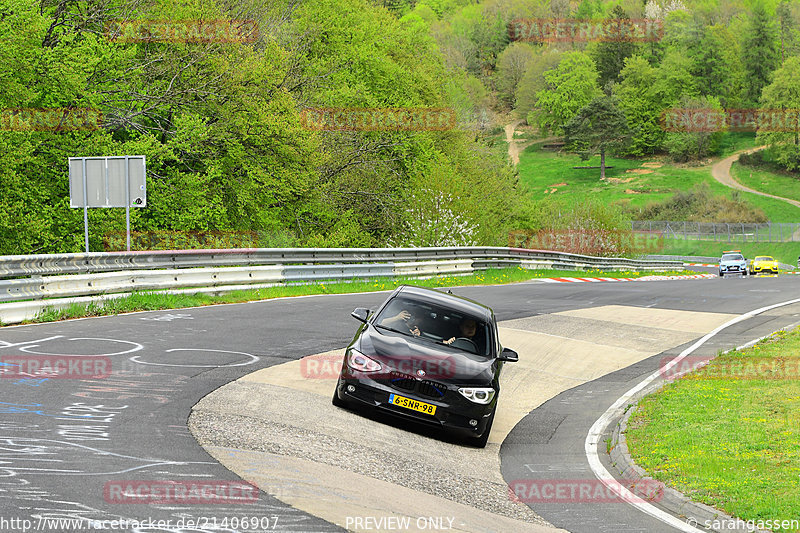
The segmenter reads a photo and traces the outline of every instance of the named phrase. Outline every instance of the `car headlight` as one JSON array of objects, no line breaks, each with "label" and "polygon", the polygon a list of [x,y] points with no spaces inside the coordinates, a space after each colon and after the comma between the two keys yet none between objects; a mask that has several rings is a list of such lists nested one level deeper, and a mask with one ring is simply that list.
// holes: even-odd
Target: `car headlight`
[{"label": "car headlight", "polygon": [[491,402],[497,392],[492,387],[480,388],[469,388],[465,387],[457,389],[460,394],[472,402],[485,405]]},{"label": "car headlight", "polygon": [[347,355],[347,363],[350,368],[362,372],[376,372],[382,369],[381,364],[358,351],[354,349],[350,349]]}]

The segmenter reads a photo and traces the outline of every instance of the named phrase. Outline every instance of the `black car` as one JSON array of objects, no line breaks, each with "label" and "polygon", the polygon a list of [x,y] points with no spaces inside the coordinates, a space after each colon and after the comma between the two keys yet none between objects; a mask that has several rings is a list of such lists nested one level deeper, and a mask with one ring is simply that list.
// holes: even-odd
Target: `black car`
[{"label": "black car", "polygon": [[500,345],[495,317],[490,308],[468,299],[425,288],[401,286],[374,313],[364,308],[356,308],[351,315],[363,323],[346,350],[341,372],[333,398],[333,404],[342,407],[364,407],[441,428],[467,437],[475,445],[481,447],[486,445],[494,417],[500,390],[499,379],[504,363],[518,361],[517,353]]}]

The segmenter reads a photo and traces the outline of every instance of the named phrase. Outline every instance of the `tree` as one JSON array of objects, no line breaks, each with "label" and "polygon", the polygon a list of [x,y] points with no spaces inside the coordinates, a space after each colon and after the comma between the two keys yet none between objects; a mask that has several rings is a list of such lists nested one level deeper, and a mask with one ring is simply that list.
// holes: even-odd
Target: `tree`
[{"label": "tree", "polygon": [[593,62],[589,56],[581,52],[571,52],[564,55],[557,68],[544,72],[545,87],[536,94],[538,110],[537,117],[540,129],[551,131],[555,133],[563,133],[563,126],[576,115],[579,110],[602,93],[597,84],[598,73]]},{"label": "tree", "polygon": [[697,80],[691,75],[692,61],[682,50],[670,47],[667,51],[658,68],[658,76],[654,88],[665,108],[676,104],[682,96],[698,96]]},{"label": "tree", "polygon": [[796,28],[800,27],[800,6],[795,2],[791,2],[787,0],[782,0],[776,8],[776,15],[778,19],[780,38],[780,47],[781,63],[783,63],[787,58],[798,54],[800,45],[800,31]]},{"label": "tree", "polygon": [[622,82],[616,86],[615,93],[619,99],[619,105],[624,112],[631,130],[631,141],[627,149],[627,153],[638,156],[653,153],[661,149],[665,133],[659,122],[662,113],[666,107],[663,94],[658,90],[659,70],[653,67],[642,57],[635,55],[626,59],[624,68],[621,73]]},{"label": "tree", "polygon": [[754,5],[748,29],[744,38],[742,60],[747,76],[747,98],[749,102],[754,103],[758,102],[763,88],[770,83],[770,77],[779,64],[779,54],[777,48],[777,32],[774,23],[767,13],[762,3],[758,2]]},{"label": "tree", "polygon": [[534,50],[529,44],[520,42],[513,42],[499,55],[497,62],[497,68],[495,76],[498,95],[509,107],[514,104],[516,89],[527,68],[534,56]]},{"label": "tree", "polygon": [[567,147],[580,153],[583,160],[587,160],[592,154],[600,152],[600,160],[601,180],[605,180],[605,151],[623,146],[630,138],[627,121],[624,112],[620,109],[616,97],[604,95],[594,99],[584,107],[564,126],[565,140]]},{"label": "tree", "polygon": [[[552,48],[540,48],[535,54],[529,63],[527,68],[522,78],[517,85],[515,97],[515,106],[518,116],[525,118],[537,107],[537,101],[536,96],[538,92],[545,88],[546,82],[544,77],[544,73],[557,67],[562,58],[563,54],[556,49]],[[532,118],[529,123],[533,122]]]},{"label": "tree", "polygon": [[[606,41],[597,43],[592,54],[594,60],[599,74],[599,83],[601,87],[605,87],[609,82],[617,82],[625,60],[637,51],[638,45],[630,40],[619,40],[617,41]],[[618,5],[611,10],[610,19],[629,20],[627,13]]]},{"label": "tree", "polygon": [[720,96],[726,94],[730,83],[731,66],[723,49],[723,43],[719,35],[711,27],[699,28],[701,37],[689,49],[689,56],[693,62],[691,73],[696,80],[696,84],[701,94],[707,96]]},{"label": "tree", "polygon": [[694,98],[685,96],[678,102],[677,106],[688,120],[683,121],[679,120],[671,127],[667,127],[668,131],[665,142],[665,146],[670,154],[676,161],[683,162],[699,159],[718,152],[724,130],[717,119],[722,116],[723,110],[718,98],[712,97],[702,97]]},{"label": "tree", "polygon": [[788,110],[784,115],[773,111],[770,115],[782,118],[782,122],[759,129],[757,136],[757,141],[769,144],[769,151],[777,162],[792,171],[800,169],[800,122],[797,111],[800,107],[800,57],[796,56],[787,59],[782,68],[775,71],[772,83],[762,90],[761,107],[768,110]]}]

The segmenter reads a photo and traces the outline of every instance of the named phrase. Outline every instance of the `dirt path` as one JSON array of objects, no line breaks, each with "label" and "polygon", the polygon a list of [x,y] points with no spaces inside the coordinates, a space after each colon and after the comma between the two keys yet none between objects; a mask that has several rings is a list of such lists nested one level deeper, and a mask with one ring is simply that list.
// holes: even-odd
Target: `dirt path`
[{"label": "dirt path", "polygon": [[760,147],[746,150],[734,154],[714,164],[711,170],[712,176],[719,182],[729,187],[743,191],[785,201],[797,207],[800,207],[800,202],[796,200],[785,198],[754,190],[745,186],[738,182],[731,176],[730,171],[732,164],[737,161],[740,155],[752,153],[764,149],[765,145]]},{"label": "dirt path", "polygon": [[505,126],[506,140],[508,144],[508,154],[510,159],[515,167],[519,162],[519,155],[524,148],[520,143],[525,141],[515,139],[514,136],[516,127],[524,121],[522,118]]},{"label": "dirt path", "polygon": [[548,142],[560,139],[560,137],[550,137],[542,139],[531,140],[517,139],[514,137],[516,128],[519,124],[523,123],[525,119],[520,119],[505,126],[506,141],[508,144],[508,155],[514,166],[518,165],[519,161],[519,156],[522,151],[530,145],[536,142]]}]

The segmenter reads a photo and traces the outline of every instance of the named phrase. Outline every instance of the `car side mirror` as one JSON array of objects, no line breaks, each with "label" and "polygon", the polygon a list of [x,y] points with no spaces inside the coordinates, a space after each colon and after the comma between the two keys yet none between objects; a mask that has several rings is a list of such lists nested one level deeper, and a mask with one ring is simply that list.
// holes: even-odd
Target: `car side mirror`
[{"label": "car side mirror", "polygon": [[509,362],[517,362],[519,359],[518,353],[508,348],[504,348],[500,354],[498,358],[499,360]]},{"label": "car side mirror", "polygon": [[355,318],[361,322],[366,323],[370,312],[370,310],[366,308],[356,308],[350,315]]}]

